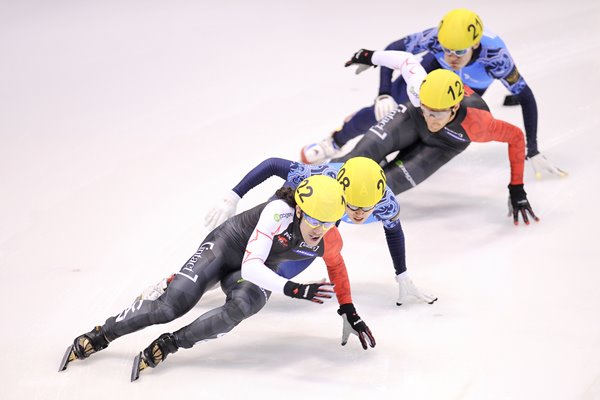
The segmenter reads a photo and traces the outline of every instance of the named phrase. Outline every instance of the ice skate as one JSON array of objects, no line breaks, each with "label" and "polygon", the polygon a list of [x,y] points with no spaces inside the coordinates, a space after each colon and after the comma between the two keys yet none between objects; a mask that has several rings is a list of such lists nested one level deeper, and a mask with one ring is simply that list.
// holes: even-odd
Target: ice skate
[{"label": "ice skate", "polygon": [[332,158],[338,156],[341,152],[340,148],[333,139],[333,135],[317,143],[313,143],[303,147],[301,151],[301,162],[308,164],[318,164],[323,163]]},{"label": "ice skate", "polygon": [[168,354],[175,353],[179,348],[176,343],[174,335],[170,333],[163,334],[135,357],[132,368],[131,375],[131,382],[137,380],[141,371],[149,367],[154,368],[161,362],[165,360]]},{"label": "ice skate", "polygon": [[68,347],[64,355],[59,368],[59,372],[65,370],[70,362],[79,359],[84,359],[88,357],[92,354],[101,350],[108,346],[109,342],[104,335],[100,326],[97,326],[89,332],[79,336],[75,339],[73,344]]}]

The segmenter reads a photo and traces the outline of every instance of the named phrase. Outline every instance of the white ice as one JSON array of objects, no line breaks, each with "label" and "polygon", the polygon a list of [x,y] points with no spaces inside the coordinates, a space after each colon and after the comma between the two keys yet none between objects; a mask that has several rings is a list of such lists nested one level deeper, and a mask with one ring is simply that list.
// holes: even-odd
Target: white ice
[{"label": "white ice", "polygon": [[[5,0],[0,3],[0,260],[1,273],[0,399],[192,399],[276,398],[297,399],[600,399],[600,291],[598,194],[600,109],[600,5],[592,0],[424,2],[380,1],[227,1]],[[144,371],[138,383],[128,382],[132,357],[161,333],[175,330],[223,301],[220,291],[210,292],[189,314],[165,326],[154,326],[113,342],[108,349],[58,374],[59,359],[72,339],[125,308],[143,288],[178,269],[204,238],[203,217],[207,210],[252,167],[271,155],[298,160],[300,146],[327,136],[347,115],[370,103],[377,93],[378,70],[357,76],[342,65],[358,48],[381,48],[402,36],[435,25],[445,12],[460,5],[477,10],[488,28],[502,36],[536,96],[539,109],[539,147],[548,158],[571,174],[564,179],[546,176],[537,182],[526,164],[526,190],[541,223],[516,228],[506,216],[508,164],[505,144],[475,144],[420,186],[400,196],[409,272],[418,287],[439,297],[438,303],[395,306],[397,288],[382,229],[379,225],[341,227],[356,308],[375,334],[378,346],[364,352],[354,336],[346,347],[340,346],[341,320],[333,303],[322,306],[274,295],[266,308],[222,338],[180,351],[154,370]],[[501,106],[506,90],[496,82],[485,96],[496,116],[522,127],[521,108]],[[240,211],[265,200],[281,182],[273,178],[241,200]],[[306,281],[326,276],[320,260],[297,279]]]}]

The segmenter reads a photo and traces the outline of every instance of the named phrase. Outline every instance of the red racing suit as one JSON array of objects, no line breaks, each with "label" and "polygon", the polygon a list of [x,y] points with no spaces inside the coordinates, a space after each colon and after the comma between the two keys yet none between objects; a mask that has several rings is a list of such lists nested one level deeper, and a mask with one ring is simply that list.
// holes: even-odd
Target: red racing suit
[{"label": "red racing suit", "polygon": [[[511,124],[494,118],[484,100],[465,85],[465,95],[453,119],[441,130],[434,133],[429,131],[421,111],[408,102],[399,105],[397,110],[389,114],[377,124],[372,126],[351,152],[342,157],[331,162],[343,162],[353,157],[360,156],[368,157],[378,162],[386,162],[384,167],[388,185],[394,193],[398,194],[415,186],[420,183],[457,155],[466,149],[471,142],[487,142],[494,141],[508,143],[508,155],[510,163],[510,184],[522,184],[525,158],[525,142],[523,130]],[[394,160],[387,162],[385,157],[399,150]]]}]

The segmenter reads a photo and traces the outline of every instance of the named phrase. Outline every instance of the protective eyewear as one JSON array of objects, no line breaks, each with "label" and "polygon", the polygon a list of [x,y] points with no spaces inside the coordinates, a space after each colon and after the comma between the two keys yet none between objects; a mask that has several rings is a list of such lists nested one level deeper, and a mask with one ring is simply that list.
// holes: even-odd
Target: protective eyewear
[{"label": "protective eyewear", "polygon": [[421,104],[420,109],[421,112],[424,116],[428,116],[434,119],[441,119],[446,118],[451,114],[452,110],[453,109],[437,110],[432,110],[425,106]]},{"label": "protective eyewear", "polygon": [[466,55],[470,49],[470,48],[459,50],[452,50],[442,47],[443,50],[446,55],[454,55],[458,57],[462,57]]},{"label": "protective eyewear", "polygon": [[348,204],[346,204],[347,208],[348,208],[353,211],[356,211],[361,210],[364,212],[368,212],[374,209],[376,205],[375,205],[368,207],[359,207]]},{"label": "protective eyewear", "polygon": [[335,222],[323,222],[311,217],[305,213],[303,213],[303,217],[308,226],[314,229],[321,227],[325,230],[327,230],[335,226]]}]

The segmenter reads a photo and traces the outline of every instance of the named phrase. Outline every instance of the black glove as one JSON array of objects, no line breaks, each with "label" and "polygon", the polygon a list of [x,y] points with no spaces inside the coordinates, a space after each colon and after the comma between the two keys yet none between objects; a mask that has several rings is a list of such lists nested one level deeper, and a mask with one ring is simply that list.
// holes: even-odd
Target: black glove
[{"label": "black glove", "polygon": [[348,67],[352,65],[359,65],[355,73],[358,74],[362,72],[372,66],[376,68],[376,66],[372,62],[372,58],[374,51],[365,49],[361,49],[353,55],[352,58],[345,63],[345,67]]},{"label": "black glove", "polygon": [[351,303],[341,305],[337,312],[343,319],[343,329],[341,346],[345,346],[347,342],[350,334],[357,335],[362,345],[363,349],[367,350],[367,342],[373,348],[376,344],[375,340],[369,328],[356,312],[354,305]]},{"label": "black glove", "polygon": [[332,284],[328,282],[311,283],[307,284],[301,284],[290,281],[288,281],[284,286],[283,290],[285,295],[294,298],[309,300],[318,303],[323,304],[322,299],[327,299],[332,298],[333,291],[332,288]]},{"label": "black glove", "polygon": [[510,193],[508,206],[509,208],[509,217],[512,213],[514,224],[518,226],[519,212],[522,216],[523,220],[525,224],[529,225],[529,219],[527,213],[529,213],[537,223],[539,219],[534,213],[527,199],[523,184],[517,185],[508,184],[509,193]]}]

